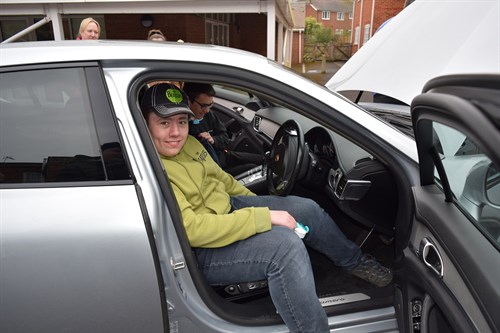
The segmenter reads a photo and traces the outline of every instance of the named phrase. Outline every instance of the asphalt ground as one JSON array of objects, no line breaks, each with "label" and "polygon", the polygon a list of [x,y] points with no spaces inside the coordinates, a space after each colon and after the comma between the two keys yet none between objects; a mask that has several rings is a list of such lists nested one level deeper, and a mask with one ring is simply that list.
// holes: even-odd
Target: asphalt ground
[{"label": "asphalt ground", "polygon": [[[341,68],[345,61],[326,62],[324,65],[320,60],[316,62],[311,62],[299,64],[292,66],[293,70],[302,75],[321,85],[325,85],[334,74]],[[358,96],[358,91],[347,91],[340,93],[353,102]],[[373,100],[372,95],[368,93],[364,93],[360,101],[367,102],[372,102]]]},{"label": "asphalt ground", "polygon": [[299,64],[292,66],[293,70],[319,84],[324,85],[337,71],[344,63],[340,61],[334,62],[327,62],[323,65],[321,61],[311,62]]}]

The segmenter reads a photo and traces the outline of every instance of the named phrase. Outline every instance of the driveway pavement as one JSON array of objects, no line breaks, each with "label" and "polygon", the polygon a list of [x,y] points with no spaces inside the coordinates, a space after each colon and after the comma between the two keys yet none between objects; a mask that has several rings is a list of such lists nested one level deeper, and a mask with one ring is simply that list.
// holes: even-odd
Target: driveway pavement
[{"label": "driveway pavement", "polygon": [[292,67],[295,71],[312,80],[322,85],[324,85],[336,72],[344,63],[340,61],[334,62],[326,62],[324,66],[321,61],[316,62],[312,62],[299,64]]},{"label": "driveway pavement", "polygon": [[[319,84],[324,85],[336,72],[345,62],[343,61],[327,62],[323,65],[321,61],[299,64],[292,66],[293,70]],[[349,91],[340,93],[353,102],[358,96],[358,92],[354,91]],[[366,102],[373,102],[373,98],[372,94],[368,93],[364,93],[359,101]]]}]

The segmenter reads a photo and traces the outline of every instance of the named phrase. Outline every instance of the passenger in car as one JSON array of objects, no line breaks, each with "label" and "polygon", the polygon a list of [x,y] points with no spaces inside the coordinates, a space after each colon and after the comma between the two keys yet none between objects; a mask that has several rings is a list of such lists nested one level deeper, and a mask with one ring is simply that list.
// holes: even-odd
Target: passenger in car
[{"label": "passenger in car", "polygon": [[212,156],[222,168],[234,176],[240,173],[262,164],[263,159],[263,155],[252,153],[229,150],[230,139],[226,128],[215,112],[210,112],[213,105],[213,98],[216,93],[212,85],[205,83],[185,82],[183,89],[189,97],[190,107],[195,116],[190,120],[189,127],[189,134],[197,138],[207,149],[210,153],[211,145],[216,154],[216,157]]},{"label": "passenger in car", "polygon": [[88,17],[84,19],[81,22],[78,35],[76,40],[95,40],[99,39],[100,33],[100,26],[98,22],[94,19],[92,17]]},{"label": "passenger in car", "polygon": [[[141,108],[155,146],[167,173],[180,209],[188,239],[196,254],[202,271],[209,283],[222,285],[247,281],[267,280],[271,297],[278,312],[291,332],[329,332],[328,319],[317,297],[311,264],[305,244],[325,255],[337,265],[352,274],[381,287],[391,283],[392,272],[367,255],[363,255],[359,247],[345,236],[328,214],[312,200],[295,196],[257,196],[220,168],[210,157],[199,141],[189,135],[188,121],[193,115],[188,103],[186,94],[174,85],[161,83],[154,86],[146,91],[141,102]],[[309,231],[302,240],[294,231],[298,222],[309,227]]]}]

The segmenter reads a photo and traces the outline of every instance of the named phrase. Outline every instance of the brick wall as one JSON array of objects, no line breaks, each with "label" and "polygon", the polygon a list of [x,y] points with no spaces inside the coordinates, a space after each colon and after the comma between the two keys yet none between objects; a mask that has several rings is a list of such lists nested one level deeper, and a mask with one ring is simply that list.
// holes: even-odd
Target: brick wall
[{"label": "brick wall", "polygon": [[374,20],[374,28],[373,32],[375,33],[376,29],[389,18],[393,17],[399,13],[404,7],[405,1],[401,0],[382,0],[376,7],[375,15]]},{"label": "brick wall", "polygon": [[349,13],[347,12],[344,13],[344,20],[337,20],[337,12],[330,12],[330,20],[322,20],[322,11],[318,11],[314,10],[312,6],[309,3],[306,7],[306,17],[313,17],[320,23],[325,27],[330,27],[334,34],[336,29],[340,29],[347,30],[351,29],[351,24],[352,20],[349,19]]},{"label": "brick wall", "polygon": [[[373,22],[371,22],[372,16],[372,12],[373,0],[355,0],[355,5],[353,22],[352,37],[353,42],[352,53],[353,55],[363,44],[365,24],[373,24],[371,30],[373,35],[383,22],[396,15],[404,8],[405,0],[376,0],[373,17]],[[360,41],[359,45],[354,45],[355,31],[358,25],[360,28]],[[360,21],[360,16],[362,13],[361,22]]]},{"label": "brick wall", "polygon": [[263,55],[267,55],[267,16],[263,14],[239,14],[236,18],[236,24],[239,28],[239,37],[240,48],[249,51]]},{"label": "brick wall", "polygon": [[[205,43],[205,20],[202,16],[187,14],[153,14],[153,25],[148,28],[142,26],[140,20],[143,15],[125,14],[105,15],[106,39],[130,39],[135,40],[146,39],[150,29],[160,29],[164,34],[168,41],[176,41],[180,38],[186,42],[199,43]],[[237,14],[235,18],[235,23],[229,26],[229,30],[230,46],[257,53],[263,55],[267,55],[267,17],[263,14]]]},{"label": "brick wall", "polygon": [[[305,42],[304,36],[304,32],[303,30],[299,37],[299,32],[294,32],[293,35],[292,56],[292,65],[296,65],[303,62],[303,59],[299,59],[304,56],[303,51],[304,53],[304,40]],[[301,46],[301,50],[299,50],[299,46]],[[301,39],[299,42],[299,38]],[[301,53],[298,52],[300,51]]]},{"label": "brick wall", "polygon": [[205,34],[204,19],[198,16],[186,14],[157,14],[153,15],[153,25],[148,28],[142,26],[140,20],[143,15],[125,14],[113,15],[105,15],[106,29],[106,33],[107,39],[146,39],[150,29],[160,29],[169,41],[175,41],[179,39],[197,43],[205,43]]}]

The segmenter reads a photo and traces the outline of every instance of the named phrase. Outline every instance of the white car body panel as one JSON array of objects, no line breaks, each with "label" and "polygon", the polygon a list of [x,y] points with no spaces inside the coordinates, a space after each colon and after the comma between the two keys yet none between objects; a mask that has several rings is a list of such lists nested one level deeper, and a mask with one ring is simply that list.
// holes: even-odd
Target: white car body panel
[{"label": "white car body panel", "polygon": [[[147,60],[191,61],[196,62],[221,64],[243,68],[253,72],[272,77],[278,77],[283,81],[294,87],[300,86],[301,89],[347,116],[379,136],[415,161],[418,161],[416,147],[414,141],[385,123],[349,102],[345,98],[341,98],[311,81],[304,81],[303,77],[292,71],[283,71],[281,66],[266,58],[247,52],[229,48],[206,45],[170,43],[154,43],[147,41],[115,41],[100,40],[96,41],[90,41],[36,42],[39,52],[19,52],[19,45],[7,44],[0,47],[0,57],[3,66],[13,66],[23,64],[63,62],[73,61],[112,60],[142,59]],[[106,47],[95,47],[95,44],[106,45]],[[32,49],[34,43],[28,43]],[[126,71],[125,75],[131,75]]]},{"label": "white car body panel", "polygon": [[[35,312],[41,318],[50,318],[44,327],[56,331],[64,331],[66,327],[78,326],[83,331],[107,330],[112,331],[160,331],[163,325],[160,299],[157,290],[158,284],[144,222],[133,185],[119,186],[14,189],[4,189],[0,191],[1,204],[0,215],[2,234],[1,242],[2,298],[17,301],[9,308],[15,311],[2,313],[9,321],[23,323],[24,332],[34,332],[40,329],[35,321],[25,320],[25,314]],[[136,327],[125,327],[126,323],[132,323],[121,319],[120,313],[134,313]],[[65,316],[53,317],[53,313],[64,313],[70,308],[81,314],[78,318]],[[37,274],[21,273],[20,262],[26,267],[36,267]],[[141,272],[139,280],[136,275],[130,273],[130,262],[138,263],[133,269]],[[14,246],[27,240],[25,235],[30,235],[28,246],[21,249]],[[95,305],[96,293],[100,293],[101,306]],[[47,302],[54,294],[58,294],[58,302]],[[83,276],[88,276],[84,283],[76,283]],[[136,294],[137,286],[141,286],[141,294]],[[119,202],[108,198],[120,198]],[[72,290],[61,294],[60,290]]]}]

